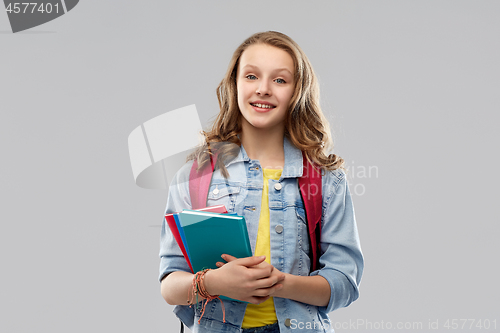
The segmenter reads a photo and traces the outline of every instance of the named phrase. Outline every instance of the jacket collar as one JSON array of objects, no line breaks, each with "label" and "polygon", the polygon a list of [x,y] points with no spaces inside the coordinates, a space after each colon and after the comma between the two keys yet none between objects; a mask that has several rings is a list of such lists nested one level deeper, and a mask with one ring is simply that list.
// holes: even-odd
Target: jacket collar
[{"label": "jacket collar", "polygon": [[[294,178],[301,177],[303,173],[303,162],[302,151],[293,145],[285,135],[283,144],[285,159],[284,168],[282,172],[281,178]],[[250,160],[242,144],[240,147],[240,151],[237,157],[230,161],[226,166],[228,167],[232,164],[238,162],[243,162],[241,161],[249,162]]]},{"label": "jacket collar", "polygon": [[301,177],[303,173],[303,160],[302,151],[296,147],[285,137],[284,140],[284,144],[285,160],[284,169],[282,173],[282,178],[294,178]]}]

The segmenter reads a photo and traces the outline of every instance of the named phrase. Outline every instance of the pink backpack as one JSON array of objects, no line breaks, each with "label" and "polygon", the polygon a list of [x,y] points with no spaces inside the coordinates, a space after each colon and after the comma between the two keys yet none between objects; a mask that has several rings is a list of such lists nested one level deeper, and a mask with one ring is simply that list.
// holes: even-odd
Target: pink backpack
[{"label": "pink backpack", "polygon": [[[299,187],[305,208],[312,258],[311,263],[311,272],[319,268],[319,255],[321,252],[320,244],[321,236],[322,196],[322,182],[321,171],[312,165],[307,160],[304,152],[302,152],[303,158],[303,175],[298,179]],[[194,160],[190,173],[189,190],[193,209],[206,208],[208,193],[218,154],[216,152],[211,160],[209,165],[198,171],[196,170],[198,166],[197,160]]]}]

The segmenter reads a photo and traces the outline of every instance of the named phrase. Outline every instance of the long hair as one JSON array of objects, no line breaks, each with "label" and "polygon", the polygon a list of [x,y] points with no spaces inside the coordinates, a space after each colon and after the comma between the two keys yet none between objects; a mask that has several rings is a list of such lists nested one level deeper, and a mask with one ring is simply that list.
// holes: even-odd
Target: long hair
[{"label": "long hair", "polygon": [[197,159],[199,168],[203,168],[209,161],[215,150],[219,153],[216,166],[222,173],[225,178],[229,177],[227,170],[224,165],[226,161],[237,156],[241,142],[238,136],[241,131],[241,113],[238,106],[237,87],[237,70],[242,53],[251,45],[258,44],[265,44],[276,47],[285,51],[291,56],[294,62],[294,75],[295,87],[285,118],[285,135],[296,147],[305,152],[307,159],[322,169],[326,170],[343,169],[344,160],[335,154],[327,154],[333,147],[329,124],[320,107],[319,86],[315,73],[307,57],[300,47],[289,37],[282,33],[274,31],[267,31],[254,34],[245,40],[235,51],[229,64],[227,72],[217,88],[217,96],[220,108],[220,112],[214,121],[210,130],[201,132],[205,137],[205,143],[196,149],[186,160]]}]

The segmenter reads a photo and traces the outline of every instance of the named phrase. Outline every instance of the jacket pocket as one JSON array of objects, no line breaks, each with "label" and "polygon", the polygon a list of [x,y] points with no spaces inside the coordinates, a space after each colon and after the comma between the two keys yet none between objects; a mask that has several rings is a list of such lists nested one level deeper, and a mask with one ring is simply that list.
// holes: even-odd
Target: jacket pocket
[{"label": "jacket pocket", "polygon": [[211,185],[210,188],[208,195],[208,199],[213,200],[218,200],[231,194],[236,194],[240,192],[240,187],[236,186],[227,186],[224,184],[219,184],[215,185]]},{"label": "jacket pocket", "polygon": [[208,206],[221,205],[225,205],[228,212],[234,212],[236,197],[240,192],[240,186],[228,186],[225,184],[214,184],[216,185],[211,185],[208,193],[207,204]]}]

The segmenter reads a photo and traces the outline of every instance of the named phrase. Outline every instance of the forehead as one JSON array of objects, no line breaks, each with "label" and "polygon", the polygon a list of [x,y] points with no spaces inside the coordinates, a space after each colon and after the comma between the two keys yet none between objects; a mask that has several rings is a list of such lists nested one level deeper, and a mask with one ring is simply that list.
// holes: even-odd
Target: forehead
[{"label": "forehead", "polygon": [[288,69],[292,74],[294,71],[294,62],[289,53],[277,47],[265,44],[255,44],[248,47],[241,55],[239,63],[238,70],[249,67],[257,67],[258,69],[265,70]]}]

